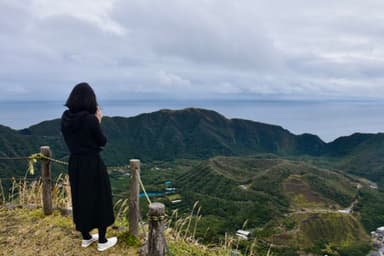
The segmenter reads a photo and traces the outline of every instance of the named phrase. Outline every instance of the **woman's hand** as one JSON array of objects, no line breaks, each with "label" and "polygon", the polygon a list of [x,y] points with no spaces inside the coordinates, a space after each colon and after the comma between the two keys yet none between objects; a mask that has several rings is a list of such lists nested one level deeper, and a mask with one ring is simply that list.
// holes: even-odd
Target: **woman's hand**
[{"label": "woman's hand", "polygon": [[103,115],[99,106],[98,105],[96,113],[95,114],[95,115],[99,121],[100,124],[103,116]]}]

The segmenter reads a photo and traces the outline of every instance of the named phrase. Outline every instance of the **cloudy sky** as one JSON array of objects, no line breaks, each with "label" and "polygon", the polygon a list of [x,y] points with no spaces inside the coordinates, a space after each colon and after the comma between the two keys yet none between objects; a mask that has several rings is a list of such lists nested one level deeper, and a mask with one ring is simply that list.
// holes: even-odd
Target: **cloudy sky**
[{"label": "cloudy sky", "polygon": [[304,0],[127,0],[68,0],[64,1],[44,0],[0,0],[0,100],[23,99],[64,99],[77,82],[88,81],[95,89],[100,99],[121,99],[139,96],[185,97],[190,98],[230,97],[300,98],[311,99],[316,98],[384,98],[384,2],[380,0],[324,0],[320,1]]}]

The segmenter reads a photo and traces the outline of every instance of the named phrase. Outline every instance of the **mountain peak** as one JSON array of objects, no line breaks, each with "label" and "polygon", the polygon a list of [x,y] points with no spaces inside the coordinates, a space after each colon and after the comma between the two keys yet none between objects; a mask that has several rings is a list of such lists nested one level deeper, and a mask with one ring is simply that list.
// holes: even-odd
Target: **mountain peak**
[{"label": "mountain peak", "polygon": [[215,116],[218,118],[226,119],[227,121],[227,118],[221,114],[215,111],[201,108],[189,107],[187,108],[177,110],[167,109],[162,109],[158,111],[150,113],[149,114],[163,113],[171,115],[191,115],[210,116]]}]

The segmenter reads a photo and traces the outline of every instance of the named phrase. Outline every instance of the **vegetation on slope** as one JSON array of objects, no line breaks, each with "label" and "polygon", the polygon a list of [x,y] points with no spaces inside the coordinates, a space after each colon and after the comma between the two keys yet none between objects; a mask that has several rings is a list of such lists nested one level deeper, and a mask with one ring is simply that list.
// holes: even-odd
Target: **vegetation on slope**
[{"label": "vegetation on slope", "polygon": [[365,188],[360,190],[359,197],[359,201],[357,205],[355,205],[354,210],[359,212],[361,221],[367,231],[373,231],[377,228],[384,225],[384,191],[375,189],[369,189]]},{"label": "vegetation on slope", "polygon": [[339,168],[349,173],[362,177],[366,178],[377,183],[382,186],[384,183],[384,134],[379,134],[372,136],[367,136],[370,138],[363,142],[358,145],[351,153],[347,155],[340,161]]},{"label": "vegetation on slope", "polygon": [[307,212],[298,212],[290,215],[283,219],[276,228],[276,233],[271,236],[271,241],[275,247],[287,247],[296,248],[297,251],[315,253],[319,255],[346,255],[342,253],[349,250],[349,256],[356,255],[365,255],[370,249],[369,238],[361,224],[354,216],[347,214],[331,212],[319,212],[315,213]]},{"label": "vegetation on slope", "polygon": [[[365,230],[355,217],[346,213],[336,212],[351,205],[358,196],[358,189],[355,180],[337,172],[325,169],[321,169],[303,163],[264,155],[252,157],[216,157],[204,162],[198,166],[178,177],[176,184],[180,187],[183,198],[190,203],[198,199],[201,206],[202,219],[196,234],[206,241],[216,241],[224,236],[225,232],[234,232],[246,223],[246,229],[253,231],[254,236],[286,249],[305,250],[316,252],[321,241],[321,251],[327,246],[334,246],[336,251],[340,251],[360,241],[366,247],[368,240]],[[316,235],[315,229],[324,230]],[[277,247],[274,254],[279,255]]]},{"label": "vegetation on slope", "polygon": [[[227,233],[233,235],[237,229],[244,228],[252,231],[252,238],[250,242],[244,241],[240,242],[237,247],[244,252],[252,247],[256,251],[265,255],[270,243],[274,245],[271,249],[274,255],[297,255],[298,251],[322,252],[327,251],[329,255],[339,255],[342,250],[357,250],[367,248],[367,235],[354,215],[337,213],[336,210],[344,208],[337,198],[347,198],[348,204],[352,203],[357,192],[355,180],[338,173],[270,155],[263,155],[252,157],[217,157],[201,163],[197,161],[181,160],[172,163],[160,162],[149,164],[143,163],[142,176],[145,184],[149,191],[164,190],[164,181],[171,180],[173,185],[181,195],[182,203],[178,205],[171,205],[167,197],[155,199],[165,202],[170,215],[173,209],[178,209],[180,216],[184,216],[183,212],[190,214],[189,208],[199,199],[201,206],[199,219],[195,234],[198,240],[217,244],[224,242]],[[128,177],[117,167],[111,174],[113,185],[118,180],[119,186],[114,186],[114,193],[127,192]],[[361,208],[361,215],[368,219],[375,202],[365,202],[362,192],[366,190],[361,188],[359,199],[363,204],[357,203],[356,208]],[[205,250],[203,244],[196,247],[191,246],[190,242],[184,241],[184,247],[180,247],[182,242],[175,242],[173,250],[182,252],[189,251],[196,254]],[[209,250],[209,253],[200,255],[216,255],[217,250]],[[331,189],[338,188],[329,193],[325,193],[327,187]],[[325,234],[321,232],[316,236],[317,229],[324,229]],[[312,178],[321,182],[309,183]],[[180,175],[177,181],[173,180],[175,175]],[[148,211],[143,208],[143,216]],[[331,254],[332,249],[339,254]],[[343,223],[342,227],[337,223]]]}]

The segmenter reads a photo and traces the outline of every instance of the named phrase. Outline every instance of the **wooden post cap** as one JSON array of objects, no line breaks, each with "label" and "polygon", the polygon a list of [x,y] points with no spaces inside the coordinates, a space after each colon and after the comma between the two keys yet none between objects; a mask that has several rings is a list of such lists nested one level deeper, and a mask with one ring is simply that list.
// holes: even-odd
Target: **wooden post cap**
[{"label": "wooden post cap", "polygon": [[149,213],[147,213],[151,216],[164,216],[165,212],[165,205],[161,203],[157,202],[156,202],[149,204]]},{"label": "wooden post cap", "polygon": [[136,159],[131,159],[130,162],[130,168],[131,170],[135,169],[137,169],[135,170],[140,169],[140,160]]},{"label": "wooden post cap", "polygon": [[40,148],[40,152],[46,156],[49,157],[53,156],[52,155],[52,153],[49,146],[41,146]]}]

